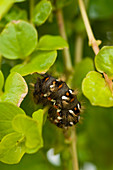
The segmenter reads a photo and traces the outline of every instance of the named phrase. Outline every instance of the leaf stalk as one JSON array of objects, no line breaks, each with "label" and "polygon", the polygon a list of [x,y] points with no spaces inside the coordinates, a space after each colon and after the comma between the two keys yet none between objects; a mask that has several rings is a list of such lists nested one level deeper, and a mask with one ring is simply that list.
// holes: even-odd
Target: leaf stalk
[{"label": "leaf stalk", "polygon": [[99,51],[99,45],[101,44],[101,40],[96,40],[95,38],[91,27],[90,24],[86,11],[85,6],[83,0],[78,0],[79,6],[83,21],[85,26],[89,41],[89,46],[92,46],[93,52],[94,50],[95,55],[97,55]]}]

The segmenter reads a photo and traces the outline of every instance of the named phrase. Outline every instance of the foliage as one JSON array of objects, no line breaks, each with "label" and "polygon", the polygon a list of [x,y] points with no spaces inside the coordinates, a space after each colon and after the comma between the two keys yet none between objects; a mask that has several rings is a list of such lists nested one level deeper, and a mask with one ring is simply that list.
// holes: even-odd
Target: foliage
[{"label": "foliage", "polygon": [[[15,170],[28,168],[28,170],[37,169],[72,169],[72,158],[70,152],[70,141],[65,139],[63,134],[63,130],[58,128],[47,120],[47,112],[42,106],[34,104],[33,95],[33,85],[36,81],[38,75],[35,72],[43,74],[47,72],[58,78],[62,76],[68,78],[71,74],[71,79],[68,79],[68,82],[72,88],[78,88],[80,93],[78,95],[79,100],[83,101],[85,107],[83,115],[81,112],[81,118],[80,123],[76,125],[77,133],[77,140],[78,158],[80,166],[83,170],[86,162],[90,162],[96,166],[98,170],[109,170],[113,169],[112,155],[113,149],[112,145],[113,113],[113,93],[112,89],[113,69],[113,46],[107,46],[109,45],[113,45],[113,41],[108,43],[112,30],[112,20],[113,12],[112,8],[113,4],[112,0],[89,0],[86,4],[88,14],[92,27],[97,38],[99,37],[102,41],[101,49],[95,57],[88,43],[84,24],[78,9],[78,5],[76,0],[39,0],[9,0],[11,1],[1,0],[0,3],[0,83],[0,159],[0,168],[3,170]],[[57,10],[63,10],[64,18],[68,42],[59,35],[57,22],[58,22]],[[66,50],[70,50],[73,69],[73,73],[67,72],[65,66],[65,62],[61,50]],[[60,154],[60,164],[56,165],[50,163],[47,156],[47,151],[53,147],[55,154]],[[82,55],[79,63],[76,62],[77,54]],[[106,25],[106,19],[110,21],[107,26]],[[108,34],[103,33],[104,29]],[[17,164],[15,165],[6,165],[8,164]],[[79,50],[77,45],[79,42]]]}]

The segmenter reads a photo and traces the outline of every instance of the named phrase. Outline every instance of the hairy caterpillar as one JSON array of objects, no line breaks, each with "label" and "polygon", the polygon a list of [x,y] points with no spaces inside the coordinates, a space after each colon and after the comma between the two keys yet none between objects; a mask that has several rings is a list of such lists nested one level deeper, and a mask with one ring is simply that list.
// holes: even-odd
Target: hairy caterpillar
[{"label": "hairy caterpillar", "polygon": [[49,105],[48,115],[48,119],[53,123],[57,125],[58,127],[63,128],[74,125],[79,121],[80,115],[80,111],[81,105],[77,99],[77,97],[72,89],[70,89],[64,81],[60,81],[49,75],[43,75],[43,77],[42,79],[38,77],[35,85],[34,94],[33,92],[34,99],[37,104],[40,103],[42,103],[45,107],[45,105]]}]

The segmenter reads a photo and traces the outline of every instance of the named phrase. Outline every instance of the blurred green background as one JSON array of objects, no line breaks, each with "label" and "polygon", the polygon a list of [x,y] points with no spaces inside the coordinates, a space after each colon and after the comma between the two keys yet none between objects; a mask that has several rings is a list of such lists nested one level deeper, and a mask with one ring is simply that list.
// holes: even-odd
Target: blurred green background
[{"label": "blurred green background", "polygon": [[[94,57],[94,54],[92,50],[88,45],[88,40],[83,23],[81,17],[78,5],[76,0],[69,0],[69,3],[66,1],[58,0],[59,7],[63,7],[63,10],[65,25],[73,63],[74,63],[74,57],[77,50],[76,47],[77,37],[79,36],[83,44],[80,48],[82,52],[82,59],[81,63],[77,64],[73,64],[75,71],[74,76],[72,82],[72,87],[79,89],[79,100],[82,101],[82,105],[84,105],[84,111],[81,116],[81,121],[77,124],[76,128],[77,132],[77,144],[78,158],[80,170],[113,170],[113,108],[105,108],[93,106],[90,103],[81,93],[81,83],[87,72],[94,69],[93,61]],[[0,170],[23,170],[25,169],[30,170],[41,170],[45,169],[49,170],[66,169],[71,169],[71,157],[68,153],[68,148],[64,141],[64,137],[61,129],[59,129],[53,125],[47,120],[43,128],[44,148],[40,149],[40,151],[32,155],[24,155],[20,163],[16,165],[6,165],[0,162]],[[101,47],[108,45],[113,45],[113,0],[85,0],[87,11],[94,34],[96,38],[102,40]],[[16,20],[20,19],[27,20],[29,19],[29,1],[27,0],[26,1],[14,4],[10,9],[4,16],[0,22],[0,32],[4,28],[5,24],[12,20]],[[46,22],[42,25],[38,27],[36,26],[40,37],[45,34],[59,35],[57,23],[55,15],[55,11],[53,11]],[[54,71],[54,76],[63,74],[65,69],[63,64],[62,53],[58,51],[58,57],[55,63],[49,71],[50,74]],[[33,102],[31,98],[32,88],[29,93],[21,105],[21,106],[29,116],[35,108],[36,111],[37,107]],[[20,62],[19,60],[13,61],[3,58],[1,68],[6,78],[8,75],[12,66]],[[50,160],[55,156],[48,157],[47,153],[52,147],[57,155],[58,154],[52,164]],[[29,82],[33,81],[31,77],[27,76],[25,79]],[[36,0],[35,3],[40,1]],[[87,56],[90,59],[86,59]],[[54,3],[54,0],[51,1]]]}]

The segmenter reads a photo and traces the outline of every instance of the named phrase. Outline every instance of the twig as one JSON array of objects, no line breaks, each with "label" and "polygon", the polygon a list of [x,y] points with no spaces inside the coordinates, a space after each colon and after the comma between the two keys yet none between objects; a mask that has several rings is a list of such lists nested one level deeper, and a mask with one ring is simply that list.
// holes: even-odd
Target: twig
[{"label": "twig", "polygon": [[[56,15],[58,24],[59,31],[61,36],[67,41],[67,38],[65,29],[63,16],[62,11],[63,10],[59,9],[56,11]],[[72,71],[73,70],[71,60],[71,58],[70,54],[69,49],[65,48],[63,51],[64,55],[63,54],[66,69],[68,71]]]},{"label": "twig", "polygon": [[74,60],[75,64],[80,62],[82,59],[83,45],[83,37],[80,33],[79,35],[77,35],[75,43],[75,52],[74,57],[75,55]]},{"label": "twig", "polygon": [[72,151],[71,149],[72,154],[73,168],[73,170],[79,170],[78,164],[78,160],[76,146],[76,140],[77,142],[76,138],[76,134],[75,127],[72,127],[71,134],[72,141],[71,146]]},{"label": "twig", "polygon": [[108,75],[105,73],[103,73],[105,80],[109,87],[113,95],[113,83],[111,79],[109,79]]},{"label": "twig", "polygon": [[81,14],[86,28],[86,30],[88,37],[89,41],[89,45],[93,47],[92,48],[95,54],[97,55],[99,51],[99,47],[98,47],[101,43],[101,41],[100,40],[96,40],[94,36],[93,32],[90,25],[88,17],[86,11],[85,6],[83,2],[83,0],[78,0],[79,5]]}]

